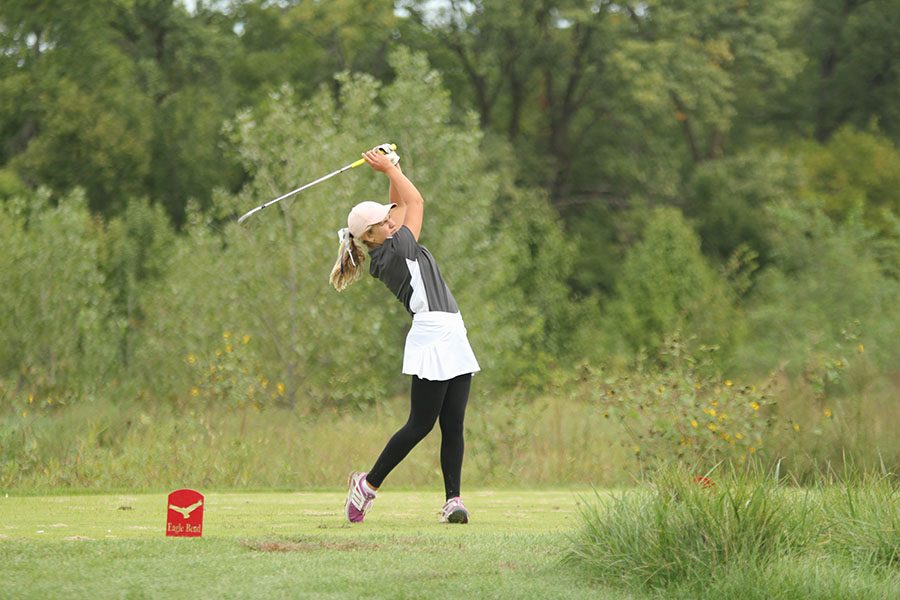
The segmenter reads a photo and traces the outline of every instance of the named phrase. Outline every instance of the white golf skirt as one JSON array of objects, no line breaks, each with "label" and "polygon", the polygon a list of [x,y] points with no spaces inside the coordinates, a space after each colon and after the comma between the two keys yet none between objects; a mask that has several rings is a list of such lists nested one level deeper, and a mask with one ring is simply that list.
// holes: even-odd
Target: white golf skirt
[{"label": "white golf skirt", "polygon": [[466,328],[460,313],[452,313],[435,311],[418,313],[413,316],[413,322],[406,339],[402,373],[434,381],[445,381],[460,375],[479,371],[480,367],[468,341]]}]

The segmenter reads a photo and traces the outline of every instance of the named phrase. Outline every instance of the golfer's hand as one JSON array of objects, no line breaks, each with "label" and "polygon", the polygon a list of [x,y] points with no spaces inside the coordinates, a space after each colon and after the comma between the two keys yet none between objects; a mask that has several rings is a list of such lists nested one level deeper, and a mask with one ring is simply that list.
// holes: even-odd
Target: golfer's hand
[{"label": "golfer's hand", "polygon": [[372,149],[362,154],[363,157],[370,166],[375,170],[380,172],[387,173],[391,170],[399,167],[393,164],[389,158],[376,149]]}]

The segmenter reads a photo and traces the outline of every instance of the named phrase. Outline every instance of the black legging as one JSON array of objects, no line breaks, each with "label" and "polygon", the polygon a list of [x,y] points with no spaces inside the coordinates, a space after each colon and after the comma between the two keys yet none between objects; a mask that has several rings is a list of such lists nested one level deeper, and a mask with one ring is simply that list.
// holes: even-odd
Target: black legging
[{"label": "black legging", "polygon": [[366,477],[367,483],[379,488],[385,478],[432,429],[438,416],[442,435],[440,457],[446,496],[449,499],[460,495],[461,470],[464,451],[463,423],[472,377],[470,373],[445,381],[430,381],[413,376],[411,388],[410,414],[407,423],[393,435]]}]

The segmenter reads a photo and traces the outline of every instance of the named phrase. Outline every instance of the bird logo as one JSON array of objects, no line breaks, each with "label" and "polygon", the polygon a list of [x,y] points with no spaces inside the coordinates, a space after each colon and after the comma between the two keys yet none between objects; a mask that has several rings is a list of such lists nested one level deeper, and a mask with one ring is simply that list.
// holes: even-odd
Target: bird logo
[{"label": "bird logo", "polygon": [[179,507],[169,503],[169,509],[173,510],[181,514],[184,519],[188,519],[193,511],[202,506],[203,502],[202,500],[198,500],[197,502],[187,507]]}]

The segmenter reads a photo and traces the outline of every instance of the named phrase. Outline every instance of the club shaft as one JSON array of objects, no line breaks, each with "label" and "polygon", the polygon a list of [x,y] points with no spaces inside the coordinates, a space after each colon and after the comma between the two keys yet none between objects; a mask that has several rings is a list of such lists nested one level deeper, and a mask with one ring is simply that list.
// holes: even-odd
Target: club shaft
[{"label": "club shaft", "polygon": [[247,218],[253,214],[262,210],[269,206],[294,195],[304,190],[314,186],[341,173],[360,165],[364,163],[365,159],[360,159],[324,176],[317,179],[298,188],[284,194],[257,207],[246,213],[238,219],[238,223],[242,223]]}]

